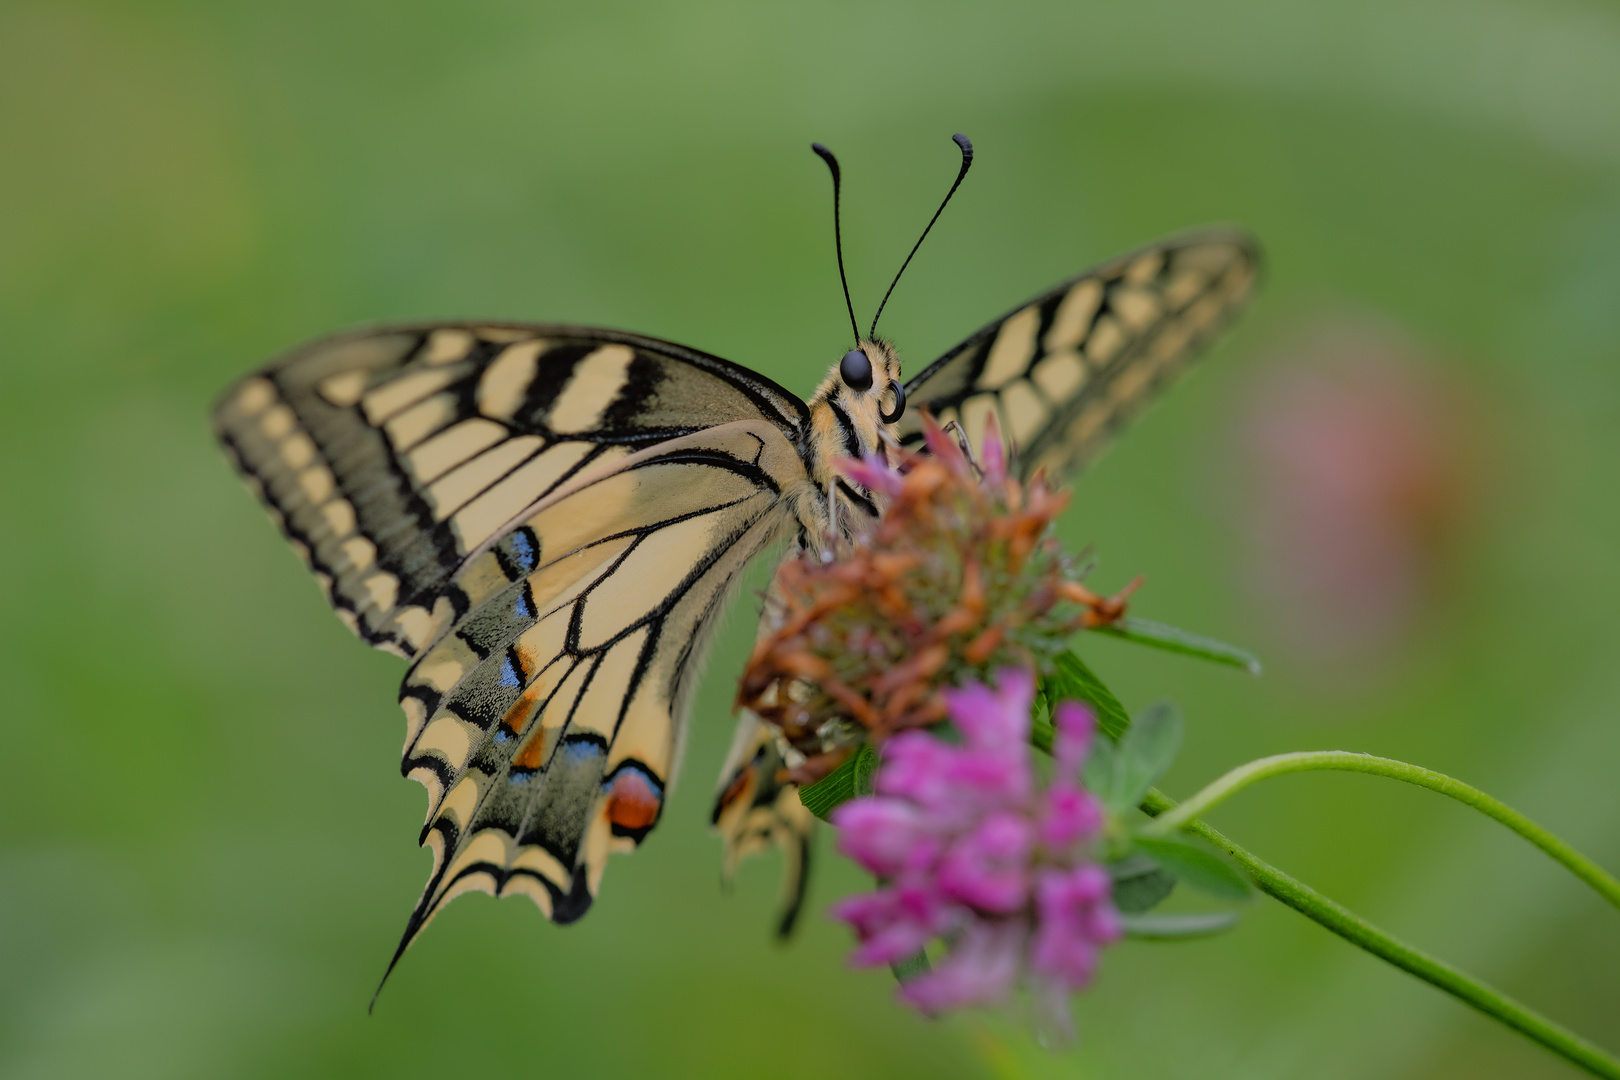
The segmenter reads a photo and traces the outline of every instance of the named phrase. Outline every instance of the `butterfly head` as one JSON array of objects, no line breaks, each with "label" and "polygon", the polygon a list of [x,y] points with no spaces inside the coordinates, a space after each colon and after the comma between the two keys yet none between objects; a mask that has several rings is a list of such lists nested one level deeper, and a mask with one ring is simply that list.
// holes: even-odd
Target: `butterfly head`
[{"label": "butterfly head", "polygon": [[[863,340],[860,345],[843,356],[835,373],[829,373],[828,386],[849,412],[864,414],[876,406],[878,419],[885,425],[895,423],[903,413],[906,405],[905,392],[900,379],[900,365],[897,353],[891,344],[881,339]],[[832,385],[836,376],[837,386]]]},{"label": "butterfly head", "polygon": [[810,399],[811,434],[817,466],[813,471],[818,482],[823,485],[833,476],[831,462],[838,457],[859,457],[881,452],[881,447],[896,441],[890,426],[898,420],[905,409],[905,393],[900,378],[900,361],[894,346],[881,339],[863,339],[857,348],[849,350],[831,369]]}]

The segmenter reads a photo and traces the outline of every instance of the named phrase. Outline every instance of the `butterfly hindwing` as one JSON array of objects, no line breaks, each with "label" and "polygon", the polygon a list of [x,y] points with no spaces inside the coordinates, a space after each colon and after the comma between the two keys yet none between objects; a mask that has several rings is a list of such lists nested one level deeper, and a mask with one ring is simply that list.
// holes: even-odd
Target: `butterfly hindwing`
[{"label": "butterfly hindwing", "polygon": [[1018,472],[1027,477],[1041,467],[1057,476],[1086,466],[1104,449],[1112,435],[1157,393],[1246,300],[1258,275],[1259,251],[1252,238],[1239,230],[1207,229],[1164,240],[1099,266],[1033,300],[970,336],[906,384],[911,408],[898,424],[903,444],[921,442],[920,410],[925,409],[943,424],[958,420],[974,446],[980,444],[991,414],[1013,450]]},{"label": "butterfly hindwing", "polygon": [[434,869],[401,945],[401,950],[445,902],[467,890],[528,895],[554,920],[567,923],[584,913],[597,889],[608,853],[633,848],[657,822],[677,759],[684,712],[707,635],[742,567],[793,523],[781,494],[805,475],[795,448],[777,428],[763,421],[739,421],[661,444],[581,476],[532,509],[490,546],[473,554],[448,589],[462,615],[420,654],[404,681],[401,700],[410,721],[402,769],[428,786],[431,802],[422,840],[434,851]]},{"label": "butterfly hindwing", "polygon": [[790,436],[805,421],[804,403],[764,377],[709,355],[648,337],[575,327],[471,323],[407,326],[335,336],[302,348],[240,382],[225,394],[214,415],[218,434],[309,563],[341,617],[366,641],[409,658],[455,613],[441,606],[445,585],[470,553],[526,506],[581,472],[672,437],[739,420],[764,420]]}]

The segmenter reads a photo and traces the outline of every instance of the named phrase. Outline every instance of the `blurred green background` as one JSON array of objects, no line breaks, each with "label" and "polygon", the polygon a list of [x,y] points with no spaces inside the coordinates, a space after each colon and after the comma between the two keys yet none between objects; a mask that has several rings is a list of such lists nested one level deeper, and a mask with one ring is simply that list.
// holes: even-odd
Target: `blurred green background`
[{"label": "blurred green background", "polygon": [[[483,316],[596,323],[665,336],[750,364],[802,393],[846,347],[819,139],[843,157],[847,252],[858,310],[867,314],[955,170],[954,130],[974,138],[978,163],[884,316],[912,371],[983,322],[1089,263],[1184,225],[1232,219],[1256,230],[1271,256],[1265,290],[1238,329],[1080,485],[1062,529],[1072,548],[1096,544],[1104,588],[1147,573],[1136,611],[1250,645],[1269,661],[1260,680],[1103,640],[1085,655],[1132,707],[1171,694],[1190,716],[1189,744],[1165,787],[1182,795],[1249,756],[1311,747],[1368,750],[1447,770],[1507,799],[1612,867],[1620,866],[1620,483],[1620,17],[1612,4],[1536,0],[1079,4],[406,3],[112,4],[7,0],[0,8],[0,662],[6,766],[0,796],[0,1075],[22,1077],[415,1076],[1566,1077],[1572,1068],[1262,898],[1233,935],[1196,945],[1120,945],[1078,1007],[1079,1047],[1048,1055],[1008,1016],[922,1021],[892,1004],[886,974],[844,970],[847,934],[824,917],[826,902],[864,884],[822,838],[810,914],[790,947],[770,941],[775,860],[753,864],[724,896],[706,809],[730,729],[731,683],[753,633],[750,601],[736,603],[698,699],[683,782],[643,851],[614,861],[588,919],[557,929],[523,901],[459,900],[424,934],[369,1017],[364,1009],[429,867],[414,842],[425,796],[398,776],[400,663],[350,638],[209,439],[212,395],[249,366],[317,334],[371,320]],[[1320,775],[1273,781],[1214,815],[1241,842],[1363,913],[1620,1051],[1620,916],[1516,838],[1438,797],[1368,777]],[[1394,532],[1414,536],[1397,613],[1328,649],[1300,648],[1367,579],[1309,587],[1310,565],[1270,578],[1267,553],[1289,547],[1289,497],[1243,447],[1259,401],[1343,336],[1388,342],[1444,404],[1415,415],[1448,431],[1440,527],[1391,509]]]}]

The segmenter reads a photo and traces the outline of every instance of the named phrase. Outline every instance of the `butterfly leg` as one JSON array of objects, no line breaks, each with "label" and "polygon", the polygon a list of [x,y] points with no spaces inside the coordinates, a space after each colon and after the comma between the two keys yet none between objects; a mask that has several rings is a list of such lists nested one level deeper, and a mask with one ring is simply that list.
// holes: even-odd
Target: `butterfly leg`
[{"label": "butterfly leg", "polygon": [[953,419],[944,424],[943,430],[954,435],[960,449],[976,474],[982,477],[983,470],[976,456],[972,444],[966,431],[959,422]]},{"label": "butterfly leg", "polygon": [[828,481],[826,492],[829,525],[828,532],[828,547],[823,553],[823,561],[829,561],[833,556],[831,545],[835,544],[839,534],[838,509],[838,498],[836,488],[836,477]]}]

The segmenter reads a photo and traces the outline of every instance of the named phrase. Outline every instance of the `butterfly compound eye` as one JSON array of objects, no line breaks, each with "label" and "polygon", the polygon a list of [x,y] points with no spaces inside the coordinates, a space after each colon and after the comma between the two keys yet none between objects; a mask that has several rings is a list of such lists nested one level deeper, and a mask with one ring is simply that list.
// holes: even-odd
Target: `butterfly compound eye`
[{"label": "butterfly compound eye", "polygon": [[844,354],[839,366],[841,378],[850,388],[859,391],[864,391],[870,388],[873,382],[873,373],[870,359],[863,350],[855,349]]}]

